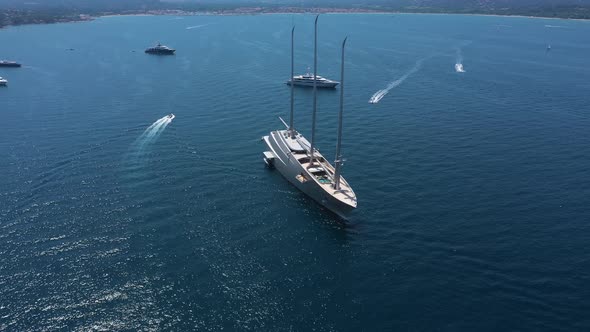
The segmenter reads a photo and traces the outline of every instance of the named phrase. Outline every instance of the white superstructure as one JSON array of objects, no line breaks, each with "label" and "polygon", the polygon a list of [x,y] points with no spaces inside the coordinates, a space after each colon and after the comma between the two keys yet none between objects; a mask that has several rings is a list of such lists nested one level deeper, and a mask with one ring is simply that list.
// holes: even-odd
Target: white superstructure
[{"label": "white superstructure", "polygon": [[[311,73],[307,73],[303,75],[292,76],[294,77],[290,80],[285,83],[289,85],[293,84],[299,86],[303,86],[314,87],[314,75]],[[323,77],[316,74],[316,86],[319,88],[334,88],[341,82],[334,81]]]}]

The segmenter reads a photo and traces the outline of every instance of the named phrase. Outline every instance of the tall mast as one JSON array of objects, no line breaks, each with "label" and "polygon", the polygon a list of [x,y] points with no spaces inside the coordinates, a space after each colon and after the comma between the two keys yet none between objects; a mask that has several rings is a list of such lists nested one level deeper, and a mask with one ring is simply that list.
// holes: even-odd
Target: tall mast
[{"label": "tall mast", "polygon": [[310,149],[310,165],[314,164],[314,154],[315,132],[316,123],[317,101],[317,23],[319,16],[318,14],[315,19],[314,32],[314,68],[313,99],[313,104],[312,123],[312,127]]},{"label": "tall mast", "polygon": [[340,98],[340,107],[338,121],[338,132],[336,152],[335,168],[334,179],[334,190],[340,190],[340,179],[342,163],[341,149],[342,131],[343,110],[344,100],[344,55],[345,45],[347,40],[347,36],[342,43],[341,68]]},{"label": "tall mast", "polygon": [[294,25],[292,29],[291,40],[291,75],[290,79],[291,83],[290,85],[291,87],[290,110],[289,135],[292,139],[295,136],[294,133],[294,84],[293,80],[294,74],[294,33],[295,27]]}]

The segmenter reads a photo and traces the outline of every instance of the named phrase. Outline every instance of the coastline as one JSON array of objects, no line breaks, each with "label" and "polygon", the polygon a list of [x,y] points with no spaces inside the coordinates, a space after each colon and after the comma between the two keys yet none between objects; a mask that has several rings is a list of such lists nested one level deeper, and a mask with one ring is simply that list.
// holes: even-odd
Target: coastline
[{"label": "coastline", "polygon": [[521,15],[512,15],[488,14],[466,13],[418,13],[400,12],[397,14],[413,14],[436,15],[452,15],[473,16],[496,17],[522,18],[535,19],[563,20],[570,21],[590,21],[590,18],[572,18],[550,17],[541,16]]},{"label": "coastline", "polygon": [[[388,15],[449,15],[472,16],[495,17],[523,18],[534,19],[566,20],[569,21],[590,21],[590,18],[575,18],[557,17],[539,16],[515,14],[496,14],[474,13],[432,12],[387,11],[382,10],[336,8],[309,8],[298,11],[280,10],[269,10],[263,9],[258,11],[254,10],[241,10],[244,8],[238,8],[233,10],[217,11],[190,11],[172,10],[150,11],[139,13],[127,13],[99,15],[92,16],[92,18],[126,16],[219,16],[261,15],[308,14],[365,14]],[[250,9],[250,7],[245,8]]]},{"label": "coastline", "polygon": [[443,13],[411,12],[383,11],[359,11],[355,12],[333,11],[328,11],[319,13],[314,11],[306,12],[280,12],[243,13],[226,13],[204,12],[194,12],[155,14],[156,13],[120,14],[116,14],[98,15],[92,16],[93,19],[106,17],[135,16],[244,16],[248,15],[252,16],[257,15],[284,15],[288,14],[295,15],[324,14],[342,14],[357,15],[361,14],[382,15],[446,15],[469,16],[501,17],[518,18],[544,19],[559,20],[590,21],[590,19],[549,17],[539,16],[513,15],[487,14],[463,13]]},{"label": "coastline", "polygon": [[460,13],[446,12],[420,12],[366,9],[362,8],[310,8],[288,7],[277,8],[253,7],[241,7],[233,9],[219,10],[193,11],[181,10],[154,10],[131,12],[95,14],[76,14],[71,17],[57,17],[51,21],[32,21],[16,24],[10,24],[0,25],[0,30],[9,27],[26,25],[49,24],[83,22],[91,21],[99,18],[103,18],[125,16],[231,16],[254,15],[317,14],[364,14],[387,15],[456,15],[467,16],[500,17],[573,21],[590,21],[590,18],[578,18],[535,16],[531,15],[513,14]]}]

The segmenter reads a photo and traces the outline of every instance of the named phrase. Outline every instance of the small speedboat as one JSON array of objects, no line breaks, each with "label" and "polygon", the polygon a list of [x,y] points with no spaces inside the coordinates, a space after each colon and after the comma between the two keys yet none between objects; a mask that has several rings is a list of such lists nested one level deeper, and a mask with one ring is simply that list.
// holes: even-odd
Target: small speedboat
[{"label": "small speedboat", "polygon": [[167,118],[170,120],[174,119],[175,117],[175,115],[171,113],[168,115],[167,114]]},{"label": "small speedboat", "polygon": [[8,81],[5,79],[1,77],[0,78],[0,86],[6,86]]},{"label": "small speedboat", "polygon": [[455,68],[456,72],[460,73],[464,73],[465,71],[462,64],[457,63],[455,66]]}]

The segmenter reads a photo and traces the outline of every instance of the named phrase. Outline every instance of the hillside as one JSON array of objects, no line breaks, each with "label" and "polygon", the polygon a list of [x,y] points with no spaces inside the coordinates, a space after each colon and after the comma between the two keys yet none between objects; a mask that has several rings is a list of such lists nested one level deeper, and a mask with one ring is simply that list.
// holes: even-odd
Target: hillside
[{"label": "hillside", "polygon": [[96,16],[107,14],[154,12],[169,10],[176,10],[196,12],[257,13],[292,11],[302,12],[314,10],[328,11],[337,10],[431,13],[456,13],[535,16],[565,18],[590,19],[590,0],[39,0],[35,1],[25,0],[0,0],[0,26],[34,23],[48,23],[88,19],[80,14]]}]

